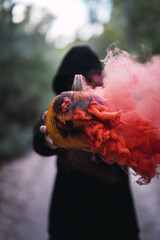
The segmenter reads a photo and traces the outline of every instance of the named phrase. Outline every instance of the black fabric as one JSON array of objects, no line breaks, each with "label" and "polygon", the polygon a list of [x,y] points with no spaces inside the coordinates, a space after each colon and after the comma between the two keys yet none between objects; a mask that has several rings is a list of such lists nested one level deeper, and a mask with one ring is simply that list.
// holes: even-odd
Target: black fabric
[{"label": "black fabric", "polygon": [[132,200],[127,179],[114,184],[103,184],[97,181],[95,181],[81,172],[73,170],[69,176],[61,167],[57,177],[50,210],[50,221],[49,230],[50,234],[54,240],[60,240],[64,239],[69,240],[99,240],[103,239],[116,240],[138,240],[138,229]]},{"label": "black fabric", "polygon": [[45,125],[44,121],[41,119],[35,126],[33,130],[33,140],[32,145],[34,150],[39,154],[43,156],[51,156],[57,154],[57,151],[55,150],[50,149],[46,144],[45,142],[45,138],[44,134],[40,132],[40,126]]},{"label": "black fabric", "polygon": [[53,91],[54,91],[58,94],[61,92],[66,91],[71,89],[67,89],[73,84],[68,84],[68,78],[70,78],[73,82],[74,75],[77,74],[81,74],[85,76],[86,77],[89,72],[93,70],[94,70],[100,73],[102,71],[102,67],[100,62],[96,54],[87,46],[76,46],[78,47],[73,47],[66,55],[63,60],[58,70],[56,75],[53,80]]}]

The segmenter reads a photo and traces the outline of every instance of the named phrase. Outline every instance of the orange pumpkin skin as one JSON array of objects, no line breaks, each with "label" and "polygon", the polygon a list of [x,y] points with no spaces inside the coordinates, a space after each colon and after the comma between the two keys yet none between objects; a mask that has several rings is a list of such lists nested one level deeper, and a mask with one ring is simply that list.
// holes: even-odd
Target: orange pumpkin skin
[{"label": "orange pumpkin skin", "polygon": [[[88,95],[78,91],[69,91],[67,92],[63,92],[59,95],[51,102],[49,106],[47,115],[46,122],[47,131],[54,143],[58,145],[59,147],[68,149],[75,148],[84,149],[82,148],[89,149],[90,149],[89,143],[88,142],[84,134],[80,131],[79,130],[82,126],[83,122],[76,120],[73,119],[73,116],[75,108],[79,108],[83,110],[84,111],[86,111],[89,103],[93,96]],[[62,136],[64,135],[60,133],[62,129],[62,132],[66,134],[66,136]],[[64,100],[67,99],[66,106],[64,104]],[[60,128],[57,126],[60,125]]]}]

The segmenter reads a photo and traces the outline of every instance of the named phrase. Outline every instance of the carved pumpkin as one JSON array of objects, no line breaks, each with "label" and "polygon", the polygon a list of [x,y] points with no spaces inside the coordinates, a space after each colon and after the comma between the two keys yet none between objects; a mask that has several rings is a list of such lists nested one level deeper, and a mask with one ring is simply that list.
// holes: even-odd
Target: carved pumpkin
[{"label": "carved pumpkin", "polygon": [[[76,74],[72,89],[75,91],[63,92],[54,99],[49,106],[46,120],[46,124],[48,133],[53,141],[59,146],[63,148],[82,148],[89,149],[90,146],[83,131],[81,130],[83,125],[83,121],[75,120],[74,114],[78,109],[83,111],[81,112],[86,112],[89,104],[91,100],[95,100],[102,105],[102,101],[98,97],[85,94],[81,93],[82,85],[82,76]],[[90,117],[89,115],[88,113],[88,117]]]}]

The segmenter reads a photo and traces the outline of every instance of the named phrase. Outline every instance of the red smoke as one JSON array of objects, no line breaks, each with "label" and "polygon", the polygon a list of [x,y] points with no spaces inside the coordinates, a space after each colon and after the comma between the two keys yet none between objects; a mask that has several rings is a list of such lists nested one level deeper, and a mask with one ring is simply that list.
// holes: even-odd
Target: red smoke
[{"label": "red smoke", "polygon": [[[158,169],[160,162],[160,56],[154,56],[148,63],[138,63],[133,56],[129,55],[126,51],[120,52],[117,48],[113,51],[115,52],[109,51],[104,61],[105,65],[105,73],[104,86],[103,88],[91,89],[85,86],[83,90],[101,97],[105,105],[102,109],[98,103],[91,101],[87,110],[93,117],[92,121],[85,121],[84,129],[90,143],[92,150],[100,155],[104,161],[110,164],[116,162],[120,165],[126,165],[132,168],[137,174],[141,176],[137,182],[140,184],[149,183],[154,176],[158,176]],[[95,117],[100,120],[99,124],[94,118]],[[77,116],[75,110],[75,118]]]}]

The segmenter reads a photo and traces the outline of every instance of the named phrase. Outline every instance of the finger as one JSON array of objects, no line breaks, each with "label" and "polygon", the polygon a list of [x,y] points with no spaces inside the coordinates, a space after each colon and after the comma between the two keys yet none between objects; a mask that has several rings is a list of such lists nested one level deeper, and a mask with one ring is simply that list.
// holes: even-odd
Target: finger
[{"label": "finger", "polygon": [[45,111],[42,117],[42,120],[45,122],[46,121],[47,113],[49,111]]},{"label": "finger", "polygon": [[52,140],[49,135],[46,135],[45,138],[47,144],[51,149],[55,149],[59,147],[52,141]]},{"label": "finger", "polygon": [[50,145],[54,145],[54,143],[48,134],[47,136],[46,134],[45,138],[46,142]]},{"label": "finger", "polygon": [[47,130],[46,125],[43,125],[40,127],[40,131],[44,134],[48,133],[47,132]]}]

